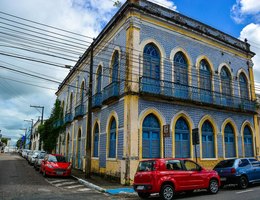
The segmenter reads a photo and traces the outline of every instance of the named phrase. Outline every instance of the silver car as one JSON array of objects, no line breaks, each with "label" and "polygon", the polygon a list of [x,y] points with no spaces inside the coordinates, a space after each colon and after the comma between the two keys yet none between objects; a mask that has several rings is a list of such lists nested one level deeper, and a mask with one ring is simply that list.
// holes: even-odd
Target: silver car
[{"label": "silver car", "polygon": [[34,166],[35,170],[39,170],[40,166],[41,168],[41,163],[44,158],[44,156],[47,154],[44,152],[40,152],[42,153],[39,153],[35,159]]}]

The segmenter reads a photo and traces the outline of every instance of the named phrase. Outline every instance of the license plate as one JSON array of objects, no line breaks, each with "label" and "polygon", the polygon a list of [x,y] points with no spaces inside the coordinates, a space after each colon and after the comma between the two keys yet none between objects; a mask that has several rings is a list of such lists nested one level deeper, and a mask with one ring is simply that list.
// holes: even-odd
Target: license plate
[{"label": "license plate", "polygon": [[57,175],[63,175],[63,172],[56,172]]},{"label": "license plate", "polygon": [[221,181],[226,181],[228,179],[225,177],[220,178]]},{"label": "license plate", "polygon": [[137,190],[144,190],[144,186],[137,186]]}]

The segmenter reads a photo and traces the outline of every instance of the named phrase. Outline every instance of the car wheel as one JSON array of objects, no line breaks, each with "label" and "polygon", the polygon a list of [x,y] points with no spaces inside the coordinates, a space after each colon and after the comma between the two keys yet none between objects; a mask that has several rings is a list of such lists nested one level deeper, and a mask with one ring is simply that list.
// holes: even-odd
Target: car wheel
[{"label": "car wheel", "polygon": [[238,185],[240,189],[246,189],[248,186],[248,181],[247,177],[243,176],[242,175],[239,179],[239,181]]},{"label": "car wheel", "polygon": [[165,200],[172,200],[174,196],[174,187],[172,185],[168,184],[164,185],[163,185],[161,189],[160,194],[161,198]]},{"label": "car wheel", "polygon": [[219,188],[218,181],[214,179],[212,180],[210,180],[209,187],[208,188],[208,192],[212,194],[214,194],[218,193]]},{"label": "car wheel", "polygon": [[148,193],[138,192],[138,196],[143,199],[145,199],[149,197],[150,195],[150,193]]}]

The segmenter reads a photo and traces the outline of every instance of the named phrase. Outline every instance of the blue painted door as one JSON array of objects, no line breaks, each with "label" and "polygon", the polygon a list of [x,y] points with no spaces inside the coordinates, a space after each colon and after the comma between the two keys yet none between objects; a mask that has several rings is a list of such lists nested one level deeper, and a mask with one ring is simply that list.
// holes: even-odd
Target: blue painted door
[{"label": "blue painted door", "polygon": [[225,143],[225,157],[228,158],[236,157],[235,144],[235,138],[233,129],[230,124],[227,124],[224,131]]},{"label": "blue painted door", "polygon": [[157,118],[152,114],[149,114],[145,119],[143,123],[142,142],[142,158],[160,158],[160,125]]},{"label": "blue painted door", "polygon": [[202,127],[202,157],[205,158],[215,158],[215,153],[214,135],[212,126],[209,121],[205,121]]},{"label": "blue painted door", "polygon": [[78,164],[77,162],[79,170],[81,167],[81,136],[79,136],[78,139],[78,149],[77,156],[78,162],[77,160]]},{"label": "blue painted door", "polygon": [[178,158],[190,158],[190,133],[188,125],[186,121],[182,118],[181,118],[177,120],[175,128],[175,157]]},{"label": "blue painted door", "polygon": [[253,141],[252,134],[248,126],[247,125],[244,129],[244,145],[245,153],[245,157],[254,157],[253,146]]},{"label": "blue painted door", "polygon": [[110,129],[109,146],[109,158],[115,158],[116,156],[116,122],[114,118],[113,119],[111,123]]}]

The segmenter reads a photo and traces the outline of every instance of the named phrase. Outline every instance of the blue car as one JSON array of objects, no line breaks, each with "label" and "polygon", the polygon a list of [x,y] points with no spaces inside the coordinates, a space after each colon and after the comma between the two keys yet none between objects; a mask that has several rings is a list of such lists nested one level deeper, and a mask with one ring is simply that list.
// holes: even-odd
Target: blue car
[{"label": "blue car", "polygon": [[238,159],[229,159],[220,161],[214,168],[215,171],[217,171],[220,177],[221,182],[221,186],[223,186],[229,184],[237,184],[240,189],[244,189],[248,187],[249,184],[253,183],[260,182],[260,162],[255,159],[251,158],[240,158]]}]

